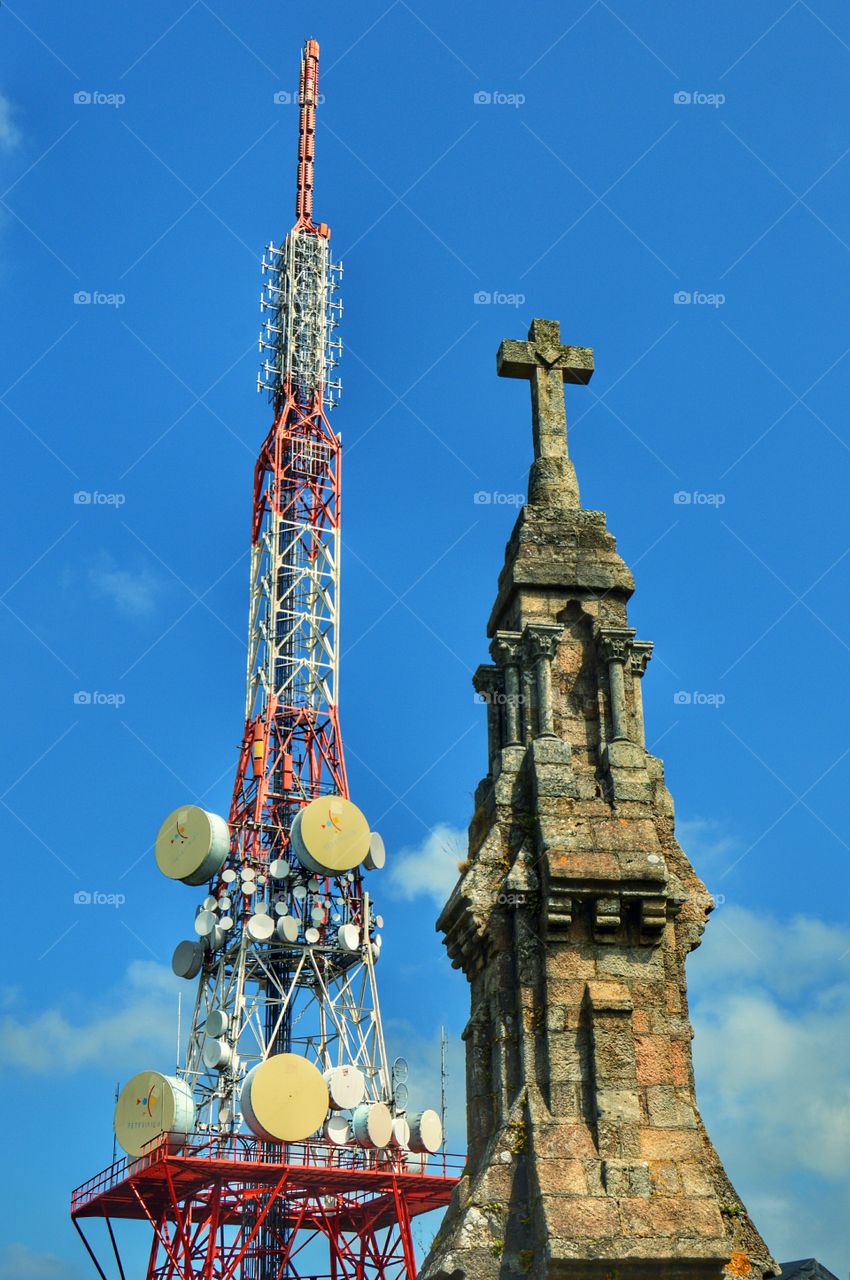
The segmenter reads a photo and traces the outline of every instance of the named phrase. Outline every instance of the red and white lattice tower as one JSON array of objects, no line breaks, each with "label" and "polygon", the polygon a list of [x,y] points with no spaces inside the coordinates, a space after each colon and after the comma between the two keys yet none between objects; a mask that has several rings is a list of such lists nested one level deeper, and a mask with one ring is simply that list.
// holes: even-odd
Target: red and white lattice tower
[{"label": "red and white lattice tower", "polygon": [[152,1230],[147,1280],[280,1280],[305,1276],[338,1280],[412,1280],[415,1270],[411,1218],[447,1203],[459,1171],[444,1153],[436,1113],[407,1114],[406,1062],[387,1059],[375,975],[381,927],[363,877],[383,865],[383,846],[349,798],[338,713],[341,440],[328,420],[341,388],[334,374],[341,345],[333,336],[343,306],[336,296],[342,267],[330,261],[328,226],[313,221],[314,148],[319,59],[318,42],[309,39],[302,54],[296,220],[283,245],[266,247],[260,382],[273,407],[273,420],[254,471],[246,720],[228,821],[189,804],[165,820],[155,844],[158,866],[170,879],[203,888],[191,940],[178,944],[172,965],[179,976],[198,981],[185,1061],[173,1075],[143,1071],[126,1084],[116,1104],[115,1134],[128,1155],[73,1192],[71,1215],[100,1277],[108,1276],[83,1228],[87,1219],[104,1219],[118,1277],[126,1276],[114,1224],[119,1219],[145,1220]]}]

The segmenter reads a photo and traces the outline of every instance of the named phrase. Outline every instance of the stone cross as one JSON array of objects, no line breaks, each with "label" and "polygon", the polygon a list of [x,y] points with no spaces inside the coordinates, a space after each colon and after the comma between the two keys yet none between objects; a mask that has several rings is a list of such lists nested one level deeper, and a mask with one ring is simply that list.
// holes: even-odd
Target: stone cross
[{"label": "stone cross", "polygon": [[497,357],[497,372],[499,376],[528,379],[531,384],[532,413],[535,460],[567,458],[566,433],[566,418],[563,389],[564,383],[587,385],[594,371],[593,352],[590,348],[561,345],[559,321],[534,318],[531,323],[527,342],[506,340],[501,343]]}]

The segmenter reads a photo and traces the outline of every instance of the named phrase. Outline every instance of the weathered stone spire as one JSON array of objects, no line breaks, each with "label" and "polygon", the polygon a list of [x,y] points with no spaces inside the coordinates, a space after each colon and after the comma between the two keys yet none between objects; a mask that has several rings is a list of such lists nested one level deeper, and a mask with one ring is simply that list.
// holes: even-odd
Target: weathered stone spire
[{"label": "weathered stone spire", "polygon": [[640,685],[653,649],[628,626],[627,605],[634,583],[599,512],[581,510],[573,465],[567,456],[563,383],[588,381],[593,369],[592,351],[562,346],[557,322],[533,320],[528,343],[503,342],[497,370],[531,379],[535,453],[528,495],[508,544],[488,631],[493,662],[478,669],[475,685],[488,703],[488,773],[478,787],[469,838],[469,863],[438,920],[450,957],[471,983],[471,1015],[466,1031],[469,1166],[422,1271],[421,1280],[493,1280],[510,1276],[686,1280],[732,1275],[757,1280],[778,1270],[736,1195],[703,1126],[696,1107],[684,959],[699,943],[712,900],[674,836],[673,808],[660,761],[646,751]]}]

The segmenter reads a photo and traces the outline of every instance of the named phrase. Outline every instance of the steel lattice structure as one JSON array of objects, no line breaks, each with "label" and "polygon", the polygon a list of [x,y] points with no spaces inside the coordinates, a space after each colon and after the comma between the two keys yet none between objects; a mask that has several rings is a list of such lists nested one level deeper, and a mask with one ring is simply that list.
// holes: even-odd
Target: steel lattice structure
[{"label": "steel lattice structure", "polygon": [[[415,1271],[410,1219],[446,1204],[457,1177],[444,1156],[432,1161],[395,1147],[371,1151],[319,1141],[274,1143],[241,1134],[240,1091],[248,1068],[279,1052],[298,1052],[324,1070],[350,1063],[364,1073],[367,1100],[403,1112],[397,1081],[387,1060],[375,974],[381,939],[360,870],[299,882],[289,834],[298,811],[321,795],[349,797],[338,710],[341,441],[328,420],[342,388],[334,374],[342,344],[333,336],[343,306],[337,295],[342,268],[329,259],[329,228],[312,217],[315,121],[318,98],[318,43],[305,44],[301,67],[296,221],[282,246],[268,245],[263,261],[260,389],[267,391],[274,417],[254,470],[246,715],[229,818],[230,854],[210,887],[216,904],[198,985],[182,1079],[191,1088],[196,1109],[195,1131],[177,1151],[165,1136],[135,1160],[121,1160],[73,1193],[72,1216],[100,1275],[106,1277],[81,1226],[85,1218],[105,1218],[120,1277],[125,1277],[111,1221],[128,1217],[148,1222],[153,1232],[147,1280],[203,1277],[207,1280],[275,1280],[324,1274],[336,1280],[412,1280]],[[300,931],[297,939],[259,938],[250,928],[256,898],[236,901],[234,883],[272,905],[271,875],[286,884],[285,909]],[[365,945],[349,953],[334,943],[337,926],[354,924]],[[207,1017],[216,1010],[227,1032],[210,1034]],[[316,1271],[316,1241],[322,1241],[327,1272]],[[232,917],[221,913],[233,893]]]}]

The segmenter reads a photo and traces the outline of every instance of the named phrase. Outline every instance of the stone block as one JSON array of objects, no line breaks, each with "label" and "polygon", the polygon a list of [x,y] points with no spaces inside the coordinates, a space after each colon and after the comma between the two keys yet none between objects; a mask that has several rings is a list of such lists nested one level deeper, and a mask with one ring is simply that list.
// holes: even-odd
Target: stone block
[{"label": "stone block", "polygon": [[619,1234],[620,1222],[617,1204],[606,1196],[592,1197],[577,1197],[549,1195],[543,1198],[543,1208],[548,1237],[563,1237],[575,1240],[607,1239]]},{"label": "stone block", "polygon": [[685,1092],[671,1085],[656,1085],[645,1088],[645,1094],[650,1124],[659,1128],[688,1128],[696,1126],[695,1112],[692,1101],[686,1096]]},{"label": "stone block", "polygon": [[673,1066],[671,1058],[671,1043],[669,1037],[659,1035],[635,1036],[635,1052],[637,1079],[639,1083],[644,1085],[673,1084]]},{"label": "stone block", "polygon": [[664,1238],[674,1237],[680,1240],[702,1237],[715,1240],[724,1235],[723,1223],[717,1205],[710,1200],[681,1197],[653,1197],[649,1199],[635,1197],[619,1202],[623,1228],[626,1234],[637,1238],[649,1236]]},{"label": "stone block", "polygon": [[667,1129],[660,1129],[649,1127],[640,1127],[640,1147],[643,1158],[650,1160],[697,1160],[705,1156],[704,1140],[697,1128]]}]

